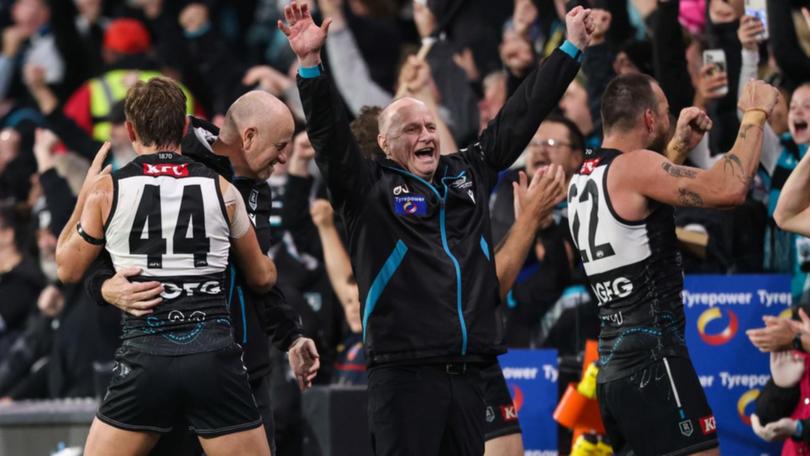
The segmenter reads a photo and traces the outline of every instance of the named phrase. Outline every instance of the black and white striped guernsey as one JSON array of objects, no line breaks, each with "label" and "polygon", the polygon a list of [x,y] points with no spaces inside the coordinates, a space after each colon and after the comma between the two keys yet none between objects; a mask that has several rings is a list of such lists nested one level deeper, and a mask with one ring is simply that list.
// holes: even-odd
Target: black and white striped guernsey
[{"label": "black and white striped guernsey", "polygon": [[683,287],[682,261],[677,245],[672,207],[650,200],[653,210],[648,217],[640,221],[623,220],[613,208],[607,188],[607,178],[612,161],[622,153],[612,149],[598,149],[587,153],[581,169],[572,177],[568,191],[568,212],[569,227],[593,291],[598,299],[601,327],[599,344],[600,368],[599,382],[603,383],[623,377],[665,356],[688,356],[684,340],[684,315],[681,294]]},{"label": "black and white striped guernsey", "polygon": [[194,353],[220,349],[233,343],[230,320],[226,307],[224,273],[228,263],[229,239],[229,222],[219,183],[219,175],[204,166],[177,153],[159,152],[154,154],[142,155],[112,174],[114,193],[111,211],[105,226],[106,247],[117,271],[126,266],[139,266],[144,272],[134,280],[159,280],[163,285],[162,301],[151,314],[141,318],[126,314],[123,318],[123,344],[153,354],[168,355]]}]

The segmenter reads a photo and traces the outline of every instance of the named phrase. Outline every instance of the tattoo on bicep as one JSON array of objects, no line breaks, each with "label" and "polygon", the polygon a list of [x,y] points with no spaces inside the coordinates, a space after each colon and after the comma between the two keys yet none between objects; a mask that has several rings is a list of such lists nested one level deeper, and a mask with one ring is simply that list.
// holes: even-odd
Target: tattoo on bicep
[{"label": "tattoo on bicep", "polygon": [[741,161],[739,157],[732,153],[727,153],[723,155],[723,166],[724,172],[737,178],[747,186],[751,185],[753,181],[753,176],[746,175]]},{"label": "tattoo on bicep", "polygon": [[671,163],[667,162],[662,162],[662,169],[669,174],[674,177],[683,177],[692,179],[697,176],[697,170],[686,167],[675,165]]},{"label": "tattoo on bicep", "polygon": [[682,207],[703,207],[704,203],[702,197],[698,193],[682,188],[678,189],[679,198],[679,202]]}]

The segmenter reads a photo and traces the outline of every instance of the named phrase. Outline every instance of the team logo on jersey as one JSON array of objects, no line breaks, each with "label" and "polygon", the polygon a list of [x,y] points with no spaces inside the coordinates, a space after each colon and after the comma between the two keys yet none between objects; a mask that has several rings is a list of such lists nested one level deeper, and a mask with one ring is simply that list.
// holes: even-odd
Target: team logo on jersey
[{"label": "team logo on jersey", "polygon": [[177,177],[185,177],[189,175],[188,168],[188,164],[185,163],[181,164],[173,164],[169,163],[159,164],[155,164],[143,163],[143,170],[144,174],[152,176],[158,176],[165,175]]},{"label": "team logo on jersey", "polygon": [[600,158],[595,158],[593,159],[585,160],[582,165],[579,174],[588,175],[592,173],[598,165],[600,161]]},{"label": "team logo on jersey", "polygon": [[250,194],[249,197],[249,206],[253,212],[256,210],[258,205],[258,199],[259,193],[257,189],[252,189]]},{"label": "team logo on jersey", "polygon": [[756,400],[760,394],[760,389],[751,389],[741,395],[741,396],[737,403],[737,407],[738,415],[742,422],[747,426],[751,426],[750,414],[747,410]]},{"label": "team logo on jersey", "polygon": [[451,183],[451,186],[455,188],[460,190],[462,189],[466,189],[472,186],[474,184],[470,181],[467,181],[467,177],[466,175],[462,175],[462,176]]},{"label": "team logo on jersey", "polygon": [[475,205],[476,202],[474,196],[474,194],[472,190],[468,189],[467,192],[468,195],[471,200]]},{"label": "team logo on jersey", "polygon": [[488,406],[486,410],[486,420],[488,423],[492,423],[495,419],[495,414],[494,409],[490,406]]},{"label": "team logo on jersey", "polygon": [[[721,310],[719,307],[712,307],[703,312],[699,317],[697,321],[697,327],[699,336],[706,344],[714,346],[726,344],[734,338],[738,330],[739,324],[737,316],[732,310],[728,309]],[[711,322],[722,318],[723,313],[726,313],[728,322],[725,328],[721,331],[713,333],[708,332],[707,327]]]},{"label": "team logo on jersey", "polygon": [[393,193],[396,197],[402,194],[406,194],[410,193],[409,188],[404,184],[398,186],[393,189]]},{"label": "team logo on jersey", "polygon": [[681,434],[687,437],[689,437],[693,434],[694,430],[693,425],[691,420],[687,419],[682,421],[678,423]]},{"label": "team logo on jersey", "polygon": [[419,216],[423,216],[427,215],[427,203],[425,197],[422,195],[415,194],[410,196],[398,196],[394,197],[394,208],[396,215],[403,216],[414,215]]}]

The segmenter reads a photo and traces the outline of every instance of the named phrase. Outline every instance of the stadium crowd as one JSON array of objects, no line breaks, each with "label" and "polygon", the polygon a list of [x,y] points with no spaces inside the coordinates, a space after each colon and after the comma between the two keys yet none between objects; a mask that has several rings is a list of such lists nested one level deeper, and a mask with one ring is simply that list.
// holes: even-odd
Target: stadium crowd
[{"label": "stadium crowd", "polygon": [[[188,98],[187,112],[221,127],[229,106],[250,89],[264,90],[283,100],[295,117],[295,135],[268,181],[272,190],[270,253],[278,268],[278,283],[290,305],[301,315],[304,334],[315,341],[322,362],[314,384],[362,384],[366,383],[359,296],[347,254],[345,229],[326,199],[326,187],[317,169],[296,84],[297,60],[278,25],[286,0],[201,1],[163,0],[0,0],[0,306],[0,403],[27,399],[95,396],[105,388],[120,335],[120,310],[94,302],[84,286],[58,283],[55,253],[57,238],[69,217],[90,162],[103,141],[111,141],[114,170],[135,157],[124,125],[123,100],[129,85],[163,74],[180,82]],[[678,209],[675,213],[686,273],[791,273],[794,303],[810,304],[810,239],[778,228],[774,216],[782,189],[810,145],[810,17],[807,0],[775,0],[767,2],[767,23],[745,14],[743,0],[511,0],[308,0],[317,20],[332,19],[323,57],[364,154],[372,157],[382,154],[377,143],[378,113],[394,99],[406,94],[424,101],[438,117],[442,152],[452,152],[474,141],[530,71],[565,41],[565,12],[578,4],[592,8],[596,30],[577,77],[567,89],[555,113],[546,118],[514,168],[502,174],[490,201],[493,243],[499,244],[515,221],[512,184],[522,169],[528,174],[550,163],[562,166],[568,180],[582,164],[585,150],[600,146],[600,95],[615,75],[642,73],[655,77],[668,97],[673,118],[692,105],[706,110],[714,125],[697,147],[680,158],[690,165],[708,169],[733,145],[739,128],[738,95],[746,82],[757,77],[778,86],[783,97],[767,124],[760,167],[745,203],[732,210]],[[541,225],[524,266],[502,305],[508,347],[555,347],[562,358],[561,383],[578,375],[578,353],[600,331],[595,301],[572,243],[564,203]],[[298,389],[282,352],[270,347],[276,442],[280,454],[300,454],[303,430]],[[723,50],[721,63],[704,63],[705,50]],[[784,326],[787,343],[798,333]],[[783,401],[796,403],[795,393]]]}]

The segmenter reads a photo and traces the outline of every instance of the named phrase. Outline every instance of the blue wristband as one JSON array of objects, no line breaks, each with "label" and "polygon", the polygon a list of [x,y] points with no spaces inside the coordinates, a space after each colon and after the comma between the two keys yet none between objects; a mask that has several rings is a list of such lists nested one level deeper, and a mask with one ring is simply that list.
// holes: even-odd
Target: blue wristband
[{"label": "blue wristband", "polygon": [[583,61],[584,55],[582,51],[578,48],[571,42],[569,40],[565,40],[563,44],[558,48],[562,51],[569,55],[573,59],[580,63]]},{"label": "blue wristband", "polygon": [[793,435],[793,437],[798,438],[802,437],[803,429],[803,424],[802,420],[798,419],[800,420],[796,420],[796,430]]},{"label": "blue wristband", "polygon": [[298,74],[303,78],[307,79],[311,78],[315,78],[321,75],[320,65],[316,66],[310,67],[299,67]]}]

